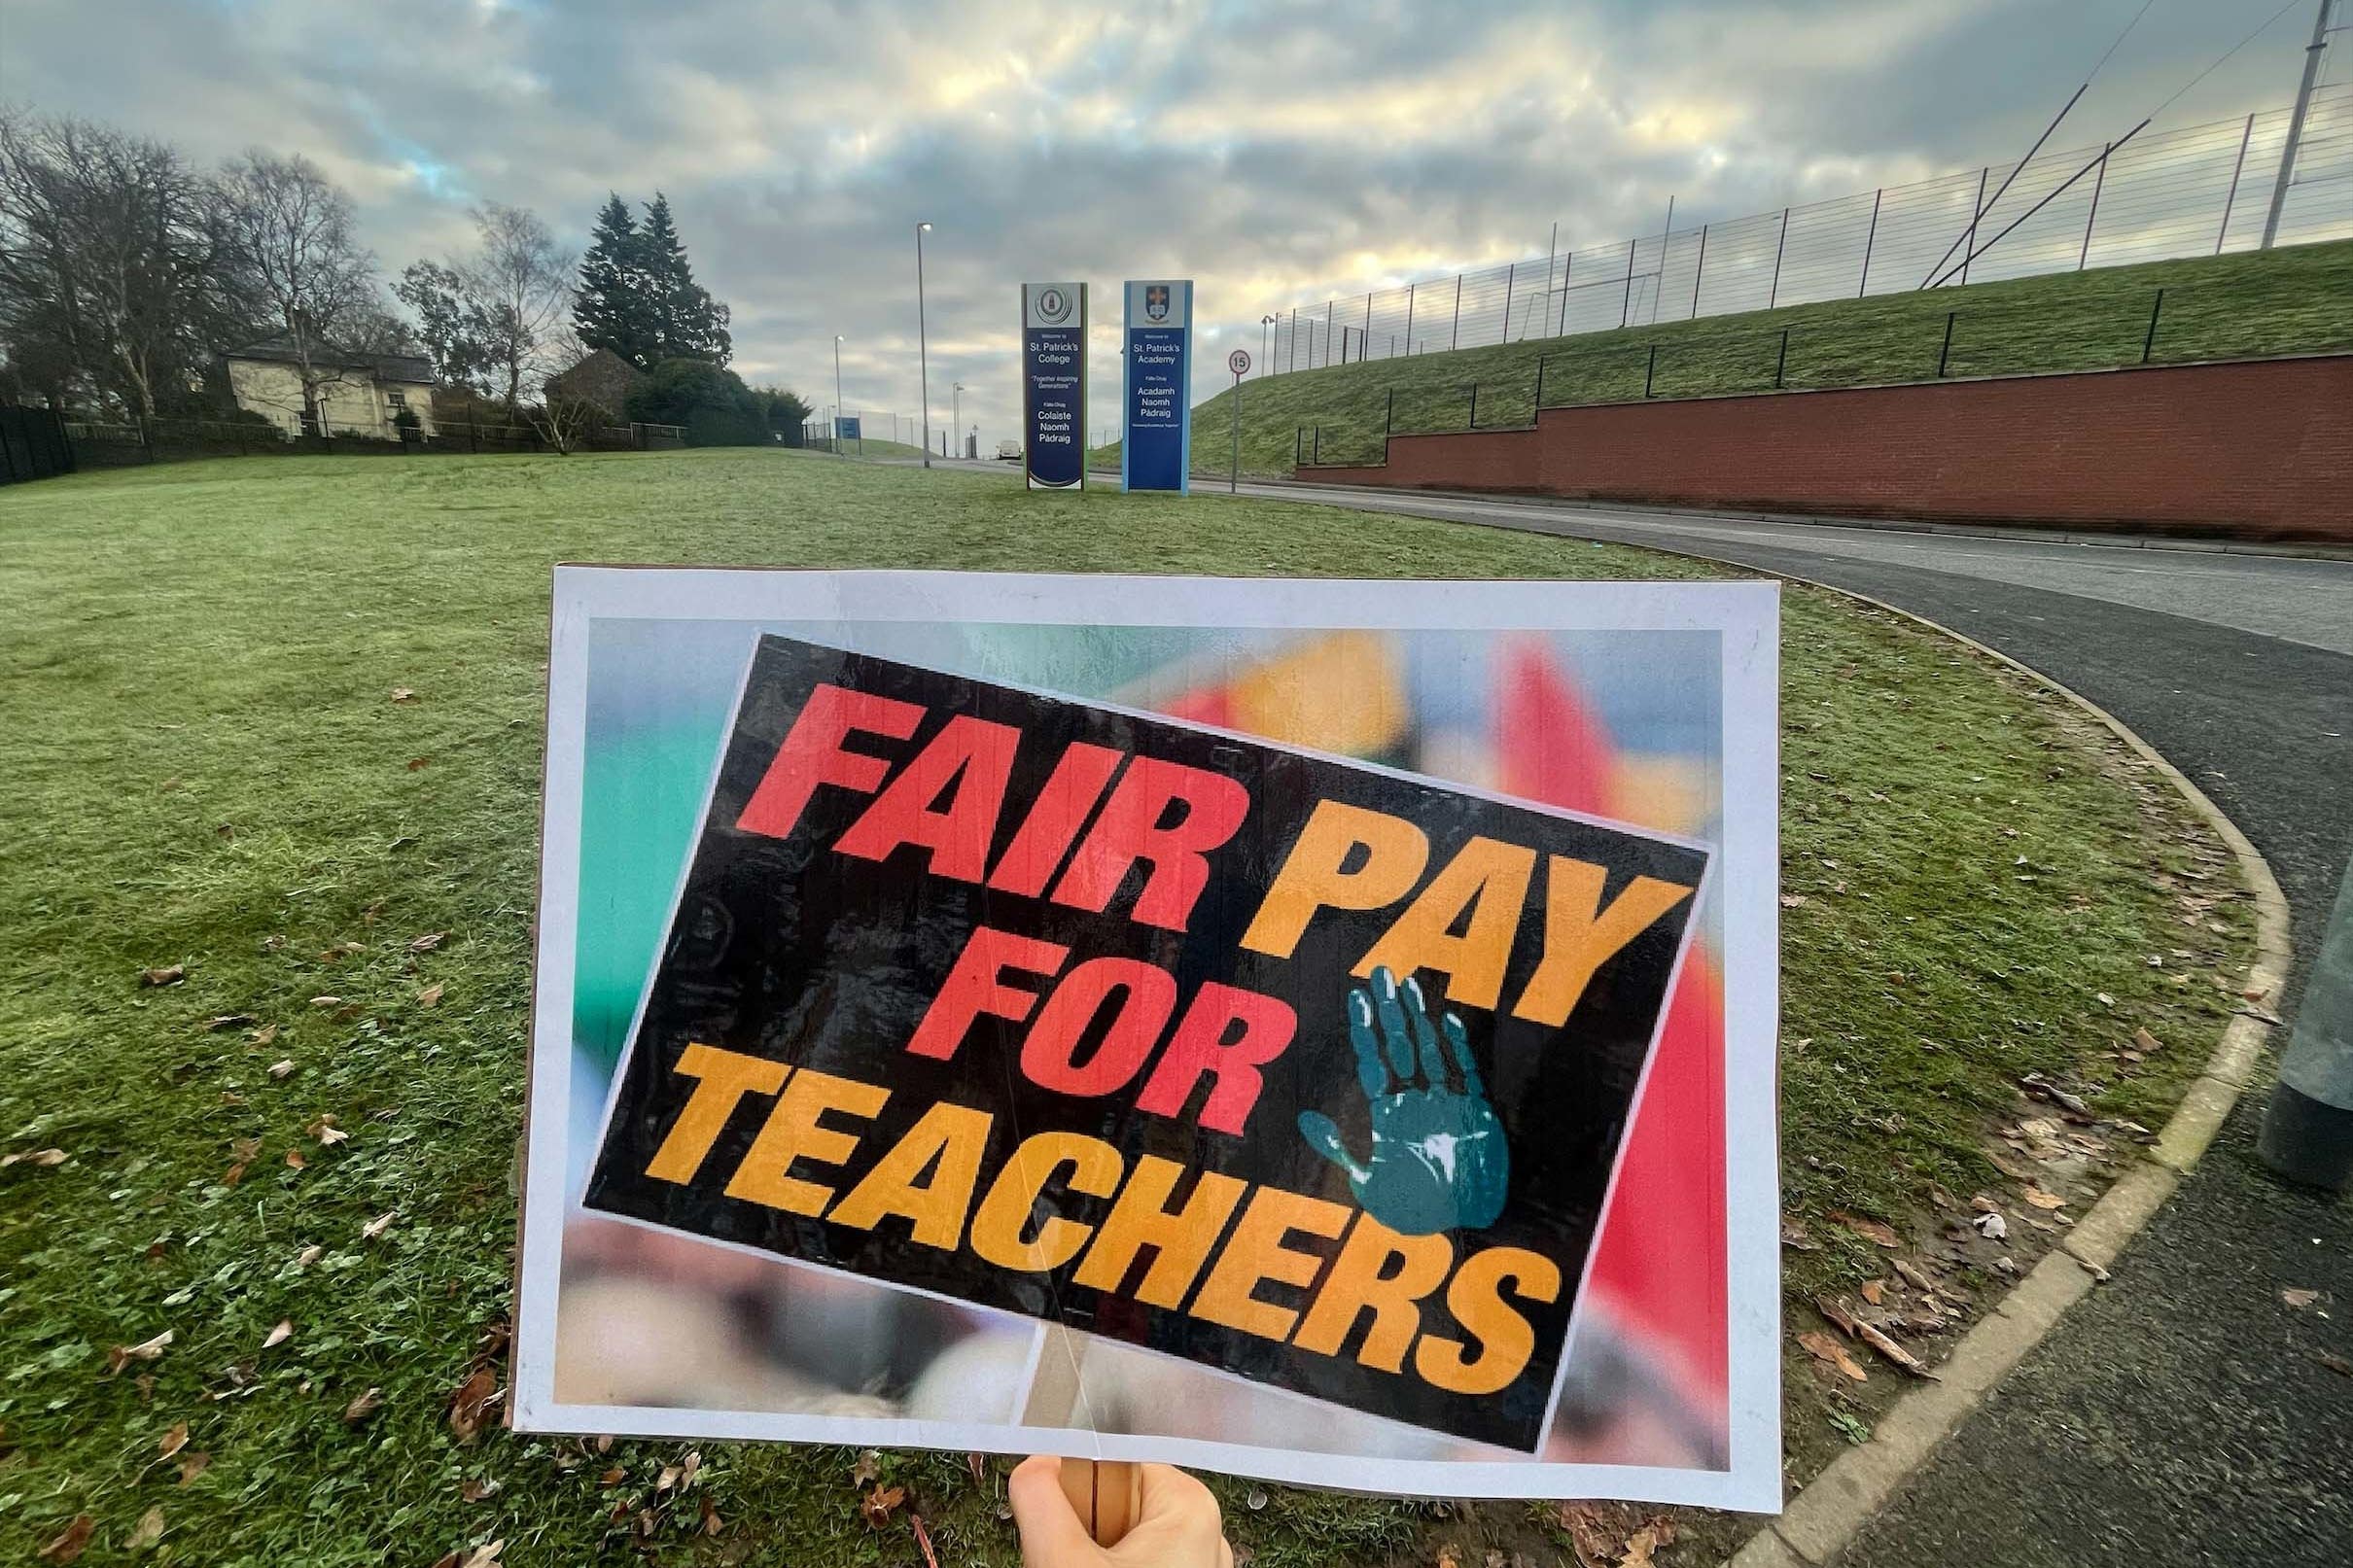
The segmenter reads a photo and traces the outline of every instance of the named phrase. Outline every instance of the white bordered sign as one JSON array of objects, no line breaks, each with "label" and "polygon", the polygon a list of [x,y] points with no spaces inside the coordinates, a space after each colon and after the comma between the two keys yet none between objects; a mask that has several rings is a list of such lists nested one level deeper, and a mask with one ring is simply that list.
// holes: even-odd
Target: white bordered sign
[{"label": "white bordered sign", "polygon": [[1428,582],[559,567],[557,572],[512,1418],[524,1430],[782,1440],[1168,1461],[1301,1483],[1421,1495],[1598,1496],[1772,1511],[1780,1499],[1775,1109],[1777,589],[1771,583]]}]

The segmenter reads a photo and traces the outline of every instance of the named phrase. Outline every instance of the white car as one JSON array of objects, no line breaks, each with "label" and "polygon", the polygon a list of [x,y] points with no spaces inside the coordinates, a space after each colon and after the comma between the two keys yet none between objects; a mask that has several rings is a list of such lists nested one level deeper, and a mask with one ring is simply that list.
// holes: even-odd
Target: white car
[{"label": "white car", "polygon": [[1021,461],[1022,451],[1020,443],[1012,439],[1002,439],[997,445],[997,457],[1000,461],[1016,462]]}]

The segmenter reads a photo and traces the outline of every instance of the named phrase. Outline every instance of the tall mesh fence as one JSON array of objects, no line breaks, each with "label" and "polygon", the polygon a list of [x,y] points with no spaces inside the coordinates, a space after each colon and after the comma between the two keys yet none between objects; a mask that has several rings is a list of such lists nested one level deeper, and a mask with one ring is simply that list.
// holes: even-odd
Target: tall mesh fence
[{"label": "tall mesh fence", "polygon": [[[1492,266],[1283,310],[1261,328],[1269,373],[1874,295],[2258,248],[2284,149],[2292,111],[2285,107],[2167,131],[2146,130],[2113,147],[2086,146],[1848,196]],[[2353,87],[2316,94],[2310,105],[2274,243],[2286,245],[2353,235]]]}]

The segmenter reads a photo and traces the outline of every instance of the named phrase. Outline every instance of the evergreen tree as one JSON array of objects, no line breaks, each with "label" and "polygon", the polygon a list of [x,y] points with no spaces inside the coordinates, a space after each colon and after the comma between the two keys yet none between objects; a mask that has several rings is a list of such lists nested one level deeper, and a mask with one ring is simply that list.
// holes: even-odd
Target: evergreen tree
[{"label": "evergreen tree", "polygon": [[676,359],[697,360],[723,366],[731,356],[728,307],[694,281],[685,246],[678,236],[665,194],[658,193],[646,207],[646,220],[637,233],[637,253],[652,333],[651,364]]},{"label": "evergreen tree", "polygon": [[642,369],[649,369],[667,356],[660,352],[655,297],[645,264],[644,239],[628,205],[610,192],[593,229],[591,245],[581,260],[574,315],[575,330],[587,349],[607,348]]}]

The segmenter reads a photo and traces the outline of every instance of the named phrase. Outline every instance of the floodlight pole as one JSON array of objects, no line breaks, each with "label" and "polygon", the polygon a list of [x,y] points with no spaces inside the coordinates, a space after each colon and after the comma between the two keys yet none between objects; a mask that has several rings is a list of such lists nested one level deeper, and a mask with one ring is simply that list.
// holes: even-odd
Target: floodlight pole
[{"label": "floodlight pole", "polygon": [[839,426],[842,407],[842,387],[840,364],[840,354],[843,337],[837,333],[834,338],[834,363],[836,385],[835,420],[831,434],[831,445],[836,456],[846,456],[841,444]]},{"label": "floodlight pole", "polygon": [[923,468],[931,468],[928,380],[928,333],[925,321],[923,263],[923,234],[931,230],[933,225],[927,221],[917,223],[915,234],[919,304],[919,366],[923,402]]},{"label": "floodlight pole", "polygon": [[952,412],[951,431],[959,436],[962,432],[961,407],[961,393],[964,389],[961,382],[952,383]]},{"label": "floodlight pole", "polygon": [[2331,16],[2336,0],[2320,0],[2312,37],[2307,49],[2300,87],[2286,134],[2281,159],[2259,248],[2265,251],[2272,248],[2283,211],[2322,56],[2328,45]]}]

